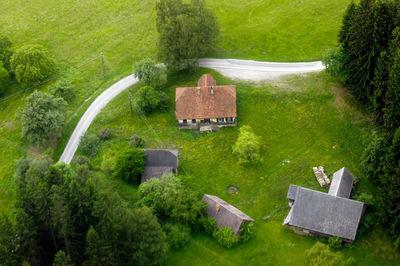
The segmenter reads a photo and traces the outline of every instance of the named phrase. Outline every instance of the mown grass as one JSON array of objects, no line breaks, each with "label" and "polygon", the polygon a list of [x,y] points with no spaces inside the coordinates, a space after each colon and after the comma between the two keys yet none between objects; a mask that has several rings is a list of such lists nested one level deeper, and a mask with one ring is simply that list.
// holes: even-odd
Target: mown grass
[{"label": "mown grass", "polygon": [[[170,110],[165,113],[155,113],[145,117],[130,113],[129,103],[125,92],[112,101],[99,115],[88,131],[94,133],[108,127],[114,135],[126,137],[137,134],[145,140],[147,148],[178,148],[180,161],[179,176],[189,186],[200,194],[206,193],[216,195],[237,207],[255,219],[256,230],[254,238],[250,242],[230,250],[221,247],[210,237],[203,234],[195,234],[185,249],[169,252],[168,265],[296,265],[303,264],[305,251],[320,239],[297,235],[287,228],[280,226],[289,209],[282,210],[265,222],[263,218],[279,208],[287,205],[286,195],[289,184],[295,184],[318,190],[328,191],[320,188],[312,172],[312,166],[324,165],[328,175],[345,166],[359,179],[354,192],[370,191],[371,187],[358,168],[360,156],[362,152],[364,135],[371,130],[371,125],[366,116],[347,102],[339,92],[340,88],[324,73],[290,77],[279,83],[275,82],[256,87],[243,83],[237,83],[238,126],[210,134],[199,134],[193,131],[179,131],[174,116],[174,98],[175,88],[179,86],[194,86],[202,73],[211,72],[217,80],[217,84],[230,84],[234,82],[210,70],[202,69],[194,73],[181,73],[172,77],[166,89],[170,99]],[[359,237],[354,244],[343,251],[345,257],[354,257],[359,265],[377,264],[382,265],[395,265],[400,258],[378,226],[369,234]],[[133,206],[137,198],[137,187],[112,178],[111,171],[115,158],[120,151],[128,147],[128,141],[116,137],[104,142],[99,152],[92,160],[92,167],[103,169],[103,172],[97,172],[100,178],[100,186],[107,190],[116,192]],[[256,134],[262,137],[264,162],[257,165],[239,165],[230,148],[238,136],[238,127],[250,124]],[[227,188],[233,185],[239,189],[239,193],[235,195],[228,194]],[[283,164],[283,160],[290,160],[288,164]]]},{"label": "mown grass", "polygon": [[[76,97],[68,106],[68,122],[57,146],[54,155],[55,160],[60,155],[68,139],[80,116],[97,95],[114,81],[130,73],[132,64],[145,57],[156,57],[157,33],[155,27],[155,1],[124,0],[118,1],[95,0],[91,1],[61,0],[40,0],[34,1],[12,0],[1,0],[0,32],[9,36],[14,44],[14,48],[18,48],[25,44],[41,44],[47,48],[57,63],[57,74],[42,83],[31,86],[28,90],[24,91],[13,81],[9,86],[9,94],[0,99],[0,136],[1,152],[0,163],[0,191],[4,191],[0,196],[0,202],[9,202],[1,205],[0,212],[12,203],[11,183],[15,160],[25,155],[28,147],[21,138],[20,132],[21,124],[18,118],[18,111],[23,107],[25,98],[35,89],[46,91],[47,87],[58,79],[65,78],[71,79],[77,88]],[[226,1],[208,0],[208,4],[217,14],[221,27],[220,46],[210,56],[279,61],[296,61],[320,59],[325,49],[334,46],[344,8],[350,0],[331,1],[325,0],[315,1],[273,1],[253,0],[244,2],[237,0]],[[106,76],[103,78],[100,53],[104,53]]]}]

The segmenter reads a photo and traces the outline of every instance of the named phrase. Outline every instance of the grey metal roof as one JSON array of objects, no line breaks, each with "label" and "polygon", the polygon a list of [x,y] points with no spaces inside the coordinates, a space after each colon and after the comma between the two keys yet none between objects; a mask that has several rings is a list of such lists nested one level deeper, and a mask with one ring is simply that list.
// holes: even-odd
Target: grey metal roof
[{"label": "grey metal roof", "polygon": [[291,200],[295,200],[295,199],[297,192],[298,186],[296,185],[292,185],[292,183],[289,187],[289,189],[287,194],[287,198]]},{"label": "grey metal roof", "polygon": [[176,169],[171,167],[146,167],[143,172],[141,178],[141,183],[143,183],[152,178],[162,178],[162,176],[170,174],[176,174]]},{"label": "grey metal roof", "polygon": [[167,150],[159,149],[161,150],[149,149],[144,149],[144,153],[146,154],[146,162],[145,166],[148,167],[169,167],[178,168],[178,151],[177,149],[171,150]]},{"label": "grey metal roof", "polygon": [[217,226],[224,227],[229,226],[236,236],[239,232],[243,222],[253,222],[254,220],[250,217],[244,213],[228,203],[216,196],[205,194],[203,198],[207,203],[207,214],[211,217],[213,217],[216,221]]},{"label": "grey metal roof", "polygon": [[146,155],[146,160],[144,172],[142,174],[141,179],[141,183],[142,183],[152,178],[160,178],[164,175],[171,174],[169,173],[177,174],[177,169],[179,165],[178,154],[178,149],[170,150],[163,150],[145,149],[144,151]]},{"label": "grey metal roof", "polygon": [[328,194],[331,195],[344,198],[349,198],[351,193],[354,180],[353,176],[346,168],[342,168],[333,174],[333,176],[332,180]]},{"label": "grey metal roof", "polygon": [[284,225],[290,225],[322,234],[330,236],[336,236],[352,242],[355,238],[359,223],[363,214],[364,203],[357,201],[340,197],[333,196],[322,192],[316,191],[301,187],[298,186],[294,204],[284,222]]}]

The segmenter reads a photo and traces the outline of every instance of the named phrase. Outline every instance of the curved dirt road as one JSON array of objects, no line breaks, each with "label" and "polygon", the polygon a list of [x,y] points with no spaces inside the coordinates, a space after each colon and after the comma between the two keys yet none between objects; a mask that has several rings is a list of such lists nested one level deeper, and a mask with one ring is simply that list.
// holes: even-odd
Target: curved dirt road
[{"label": "curved dirt road", "polygon": [[[211,68],[230,78],[244,80],[257,81],[276,78],[285,75],[313,72],[317,72],[325,69],[321,62],[297,63],[283,63],[261,62],[249,60],[223,59],[199,59],[199,65],[203,67]],[[74,130],[58,162],[64,162],[69,164],[72,160],[80,142],[80,137],[84,135],[86,131],[99,112],[115,97],[124,90],[135,84],[138,81],[132,74],[119,81],[103,92],[90,106],[81,118],[78,124]]]}]

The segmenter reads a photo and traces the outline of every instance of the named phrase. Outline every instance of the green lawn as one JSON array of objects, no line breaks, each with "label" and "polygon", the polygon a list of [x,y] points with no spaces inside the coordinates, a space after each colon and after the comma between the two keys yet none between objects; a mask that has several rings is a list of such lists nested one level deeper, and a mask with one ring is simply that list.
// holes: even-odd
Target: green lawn
[{"label": "green lawn", "polygon": [[[183,250],[170,252],[168,259],[170,265],[291,264],[297,265],[304,257],[304,251],[313,245],[317,239],[297,235],[280,225],[288,210],[280,211],[267,222],[261,218],[288,204],[285,196],[289,184],[293,183],[315,189],[319,189],[311,170],[311,166],[324,165],[329,175],[344,165],[361,180],[358,190],[368,190],[371,186],[362,176],[358,163],[363,146],[363,136],[372,126],[354,107],[354,101],[340,97],[342,91],[324,74],[294,77],[279,83],[256,88],[244,83],[238,83],[238,101],[239,125],[250,124],[257,135],[262,136],[264,164],[244,167],[237,164],[230,147],[238,135],[237,128],[227,128],[212,134],[201,135],[190,131],[178,131],[173,114],[174,88],[178,86],[195,85],[203,70],[190,75],[172,77],[168,90],[172,106],[168,113],[151,115],[145,119],[130,113],[125,91],[99,115],[90,131],[95,132],[108,126],[114,134],[127,137],[135,133],[143,137],[151,148],[180,148],[180,176],[188,185],[200,193],[214,194],[233,204],[256,219],[256,235],[250,242],[231,250],[223,249],[211,238],[201,234],[193,235],[190,244]],[[155,57],[157,36],[155,25],[154,1],[124,0],[115,1],[97,0],[37,0],[33,1],[13,0],[1,0],[0,32],[9,35],[17,48],[26,43],[38,43],[44,45],[56,59],[58,72],[47,81],[24,92],[15,84],[11,84],[11,94],[0,99],[0,213],[7,212],[12,205],[14,161],[27,154],[33,156],[43,150],[30,147],[20,139],[21,124],[18,115],[26,97],[35,89],[46,91],[49,84],[62,77],[70,78],[77,87],[77,96],[68,107],[68,121],[60,141],[55,150],[55,159],[60,154],[74,127],[84,111],[99,93],[123,76],[130,74],[132,64],[145,57]],[[319,60],[326,49],[335,46],[342,15],[350,0],[308,0],[247,0],[208,0],[208,4],[218,16],[221,29],[220,46],[209,56],[276,61],[302,61]],[[343,251],[345,255],[355,257],[361,265],[375,264],[380,265],[396,264],[400,257],[392,248],[379,227],[371,233],[357,240],[353,246]],[[133,206],[137,198],[136,188],[114,179],[106,171],[112,167],[113,158],[119,150],[127,147],[127,141],[114,138],[105,142],[93,161],[94,166],[106,170],[98,173],[103,190],[116,191]],[[106,76],[102,76],[100,52],[105,52]],[[220,85],[233,82],[213,72]],[[240,189],[237,195],[227,194],[227,188],[232,185]],[[282,160],[290,160],[290,164],[282,165]]]},{"label": "green lawn", "polygon": [[[156,51],[157,33],[155,27],[155,1],[123,0],[117,1],[95,0],[90,1],[64,0],[38,0],[34,1],[12,0],[1,0],[0,31],[10,37],[16,48],[28,43],[36,43],[44,45],[54,57],[57,63],[58,72],[43,83],[32,87],[24,92],[14,83],[10,85],[10,94],[0,99],[0,203],[0,212],[12,205],[12,177],[14,170],[14,161],[28,153],[33,156],[42,150],[29,148],[21,139],[20,132],[21,124],[18,118],[18,111],[23,107],[25,98],[35,89],[46,91],[47,87],[61,77],[71,78],[77,88],[77,96],[68,108],[68,122],[55,152],[55,158],[60,155],[70,135],[83,112],[99,93],[120,78],[129,74],[133,63],[145,57],[155,57]],[[341,22],[341,16],[350,0],[277,1],[253,0],[246,1],[232,0],[208,0],[208,4],[217,14],[221,28],[220,46],[209,56],[278,61],[299,61],[320,59],[327,48],[335,46],[336,38]],[[106,71],[106,78],[102,76],[100,52],[104,52]]]},{"label": "green lawn", "polygon": [[[108,127],[114,135],[126,137],[137,134],[145,140],[148,148],[178,148],[180,160],[179,175],[194,191],[216,195],[242,210],[255,219],[256,231],[254,238],[250,242],[230,250],[220,247],[215,240],[202,234],[193,235],[189,244],[185,249],[169,253],[168,264],[173,265],[269,265],[295,265],[304,260],[304,251],[312,246],[318,239],[295,234],[290,230],[280,225],[289,209],[279,212],[266,222],[261,219],[280,207],[287,206],[286,194],[289,184],[295,184],[314,189],[321,190],[312,172],[312,166],[324,165],[328,175],[344,166],[348,168],[360,181],[354,189],[358,191],[370,191],[371,185],[364,177],[358,167],[359,159],[363,149],[363,136],[372,129],[368,117],[351,105],[352,101],[325,73],[291,77],[280,82],[257,87],[242,83],[237,83],[238,125],[251,125],[256,134],[262,137],[264,162],[258,165],[240,166],[232,154],[231,147],[238,135],[238,127],[226,128],[211,134],[199,134],[193,131],[179,131],[174,116],[174,89],[179,86],[194,86],[202,73],[211,72],[204,69],[192,74],[182,74],[172,77],[167,90],[170,100],[170,110],[166,113],[158,113],[145,117],[130,113],[126,92],[114,99],[100,114],[88,131],[94,133]],[[394,265],[400,260],[400,255],[393,249],[380,228],[375,228],[372,233],[361,237],[350,247],[344,250],[345,256],[354,257],[360,265]],[[128,141],[116,137],[104,143],[92,162],[93,167],[105,170],[98,173],[101,185],[104,189],[117,192],[133,206],[137,199],[137,188],[112,178],[108,171],[112,166],[117,154],[128,147]],[[211,71],[219,84],[230,84],[234,82],[216,73]],[[238,195],[230,195],[226,189],[232,185],[239,187]],[[285,160],[291,160],[288,164],[281,164]]]}]

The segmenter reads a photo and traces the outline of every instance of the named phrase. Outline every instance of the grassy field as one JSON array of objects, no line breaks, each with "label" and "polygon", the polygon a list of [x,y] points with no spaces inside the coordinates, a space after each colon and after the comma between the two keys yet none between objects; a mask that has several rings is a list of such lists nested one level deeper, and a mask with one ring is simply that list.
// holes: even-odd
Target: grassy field
[{"label": "grassy field", "polygon": [[[324,73],[305,76],[297,76],[257,87],[244,83],[237,83],[238,105],[238,126],[251,125],[256,134],[262,137],[264,163],[258,165],[240,166],[232,153],[231,147],[238,135],[238,127],[226,128],[211,134],[199,134],[193,131],[179,131],[174,116],[174,88],[182,86],[194,86],[201,74],[211,70],[201,70],[192,74],[182,74],[172,77],[167,89],[170,100],[170,110],[166,113],[156,113],[147,117],[131,114],[126,92],[114,99],[100,114],[89,129],[92,134],[108,127],[113,134],[126,138],[136,133],[145,140],[147,148],[178,148],[180,160],[179,176],[193,189],[202,194],[206,193],[216,195],[242,210],[255,219],[256,230],[254,238],[250,242],[230,250],[221,247],[212,238],[202,234],[193,235],[189,245],[182,250],[169,252],[168,265],[297,265],[304,261],[304,251],[311,247],[318,239],[295,234],[287,228],[280,226],[289,209],[280,211],[267,221],[261,219],[287,204],[286,194],[289,184],[295,184],[314,189],[321,190],[312,172],[312,166],[324,165],[329,175],[345,165],[359,180],[354,190],[358,192],[371,190],[371,185],[363,176],[358,166],[360,156],[362,152],[364,135],[372,129],[369,118],[353,106],[352,98]],[[395,265],[400,260],[400,256],[393,248],[378,226],[372,232],[357,239],[354,245],[346,248],[343,252],[346,257],[354,257],[358,265]],[[94,168],[101,168],[105,172],[98,172],[101,187],[106,190],[117,192],[133,206],[137,198],[137,188],[112,178],[109,171],[112,167],[117,154],[128,147],[128,141],[116,137],[104,143],[92,162]],[[216,73],[211,71],[219,84],[230,84],[234,82]],[[235,195],[228,194],[228,186],[236,186],[240,192]],[[284,164],[285,159],[291,162]]]},{"label": "grassy field", "polygon": [[[12,205],[12,177],[14,170],[14,161],[27,153],[33,156],[42,150],[29,147],[20,137],[21,124],[18,117],[19,110],[23,107],[25,98],[35,89],[46,91],[47,87],[61,77],[71,79],[77,87],[77,96],[68,108],[68,121],[55,153],[55,158],[61,153],[80,116],[97,95],[115,81],[131,72],[131,67],[134,62],[145,57],[155,57],[157,37],[155,26],[154,1],[124,0],[117,1],[95,0],[88,1],[66,0],[37,0],[33,1],[13,0],[1,0],[0,32],[9,36],[17,48],[28,43],[43,44],[57,61],[57,74],[40,84],[33,86],[27,91],[23,91],[14,83],[10,84],[10,93],[0,99],[0,213]],[[245,2],[237,0],[208,0],[208,4],[215,12],[218,17],[221,28],[220,46],[210,56],[279,61],[299,61],[320,59],[326,48],[335,46],[337,33],[341,22],[341,16],[350,0],[329,1],[325,0],[302,1],[250,0]],[[104,53],[106,69],[106,77],[102,75],[100,52]],[[52,148],[58,143],[51,143]]]}]

